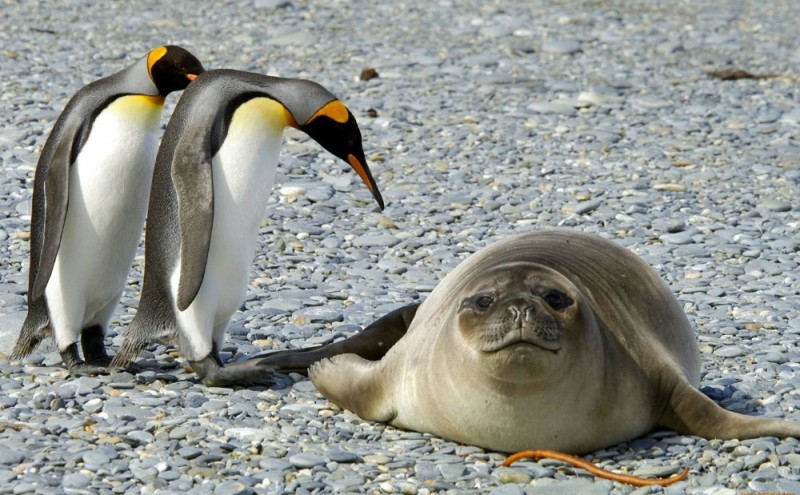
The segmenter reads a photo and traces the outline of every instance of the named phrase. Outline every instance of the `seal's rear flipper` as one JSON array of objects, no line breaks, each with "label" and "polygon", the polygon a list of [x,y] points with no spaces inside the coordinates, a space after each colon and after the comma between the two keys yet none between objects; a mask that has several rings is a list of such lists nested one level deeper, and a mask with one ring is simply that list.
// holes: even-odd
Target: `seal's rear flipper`
[{"label": "seal's rear flipper", "polygon": [[734,439],[744,439],[770,436],[780,438],[791,437],[800,438],[800,423],[793,421],[749,416],[729,411],[721,407],[686,381],[681,380],[672,392],[667,408],[658,424],[675,430],[680,433],[700,436],[705,438]]},{"label": "seal's rear flipper", "polygon": [[307,375],[309,366],[320,360],[342,354],[355,354],[366,360],[375,361],[380,360],[393,345],[405,335],[416,313],[419,303],[415,303],[395,310],[380,318],[359,332],[346,339],[323,346],[293,350],[277,351],[266,355],[252,358],[256,365],[262,367],[267,371],[274,371],[286,373],[293,372]]}]

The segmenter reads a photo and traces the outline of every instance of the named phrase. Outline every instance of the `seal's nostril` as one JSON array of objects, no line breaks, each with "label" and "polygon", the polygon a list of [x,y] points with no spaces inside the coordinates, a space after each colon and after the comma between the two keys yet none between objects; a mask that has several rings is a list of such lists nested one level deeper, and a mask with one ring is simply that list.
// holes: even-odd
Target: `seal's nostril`
[{"label": "seal's nostril", "polygon": [[520,315],[520,313],[518,309],[515,307],[511,306],[508,308],[511,315],[514,320],[518,320]]},{"label": "seal's nostril", "polygon": [[535,309],[532,307],[527,307],[524,312],[524,320],[529,321],[533,320],[535,313]]}]

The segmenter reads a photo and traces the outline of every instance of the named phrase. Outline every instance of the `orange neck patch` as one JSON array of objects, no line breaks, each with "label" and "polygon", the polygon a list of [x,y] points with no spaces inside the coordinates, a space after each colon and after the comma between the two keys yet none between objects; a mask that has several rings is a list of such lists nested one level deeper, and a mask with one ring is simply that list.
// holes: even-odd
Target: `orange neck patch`
[{"label": "orange neck patch", "polygon": [[152,69],[153,65],[159,61],[167,52],[167,48],[163,46],[158,48],[157,48],[150,51],[147,58],[147,66],[148,72],[152,79]]},{"label": "orange neck patch", "polygon": [[326,116],[339,123],[344,123],[348,121],[349,117],[349,112],[343,103],[338,100],[333,100],[325,105],[307,120],[305,124],[309,123],[321,116]]}]

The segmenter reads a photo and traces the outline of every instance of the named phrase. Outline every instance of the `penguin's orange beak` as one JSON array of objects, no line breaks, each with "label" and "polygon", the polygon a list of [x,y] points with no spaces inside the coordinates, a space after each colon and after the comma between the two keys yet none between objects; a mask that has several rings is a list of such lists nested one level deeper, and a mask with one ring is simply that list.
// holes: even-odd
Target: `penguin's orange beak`
[{"label": "penguin's orange beak", "polygon": [[382,210],[384,209],[384,204],[381,193],[378,189],[377,185],[368,168],[353,154],[347,154],[347,161],[359,176],[370,191]]},{"label": "penguin's orange beak", "polygon": [[189,81],[194,81],[198,76],[199,75],[193,74],[187,74],[187,79],[191,80]]}]

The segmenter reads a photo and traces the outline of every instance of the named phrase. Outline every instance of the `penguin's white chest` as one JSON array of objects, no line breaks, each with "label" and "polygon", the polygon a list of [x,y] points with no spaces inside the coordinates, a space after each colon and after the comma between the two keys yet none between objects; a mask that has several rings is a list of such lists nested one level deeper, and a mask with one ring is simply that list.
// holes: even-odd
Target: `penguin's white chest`
[{"label": "penguin's white chest", "polygon": [[[127,218],[144,218],[158,144],[160,116],[163,108],[163,98],[134,95],[118,98],[98,115],[92,127],[90,135],[71,170],[70,210],[75,199],[85,205],[91,224],[95,230],[103,232],[115,229],[115,233],[140,230],[142,225],[131,225],[139,222],[128,222]],[[123,217],[117,217],[111,213],[121,213]]]},{"label": "penguin's white chest", "polygon": [[84,319],[89,320],[95,311],[106,305],[111,299],[118,298],[124,285],[142,233],[159,136],[159,123],[164,101],[163,97],[133,95],[118,98],[97,115],[88,138],[70,169],[69,188],[69,200],[61,244],[52,276],[48,284],[48,300],[58,297],[54,294],[67,290],[82,292],[85,297],[86,314]]},{"label": "penguin's white chest", "polygon": [[[183,322],[192,326],[216,326],[226,323],[244,300],[250,267],[254,256],[258,232],[268,197],[272,189],[282,142],[283,131],[290,119],[283,105],[267,98],[255,98],[241,105],[234,113],[224,143],[212,160],[214,217],[206,269],[200,290],[195,300],[184,313],[183,318],[193,314],[199,319]],[[177,272],[173,278],[173,294],[177,294]]]}]

